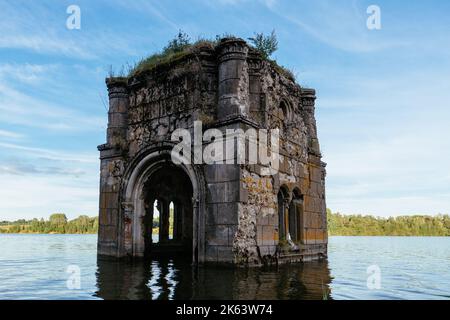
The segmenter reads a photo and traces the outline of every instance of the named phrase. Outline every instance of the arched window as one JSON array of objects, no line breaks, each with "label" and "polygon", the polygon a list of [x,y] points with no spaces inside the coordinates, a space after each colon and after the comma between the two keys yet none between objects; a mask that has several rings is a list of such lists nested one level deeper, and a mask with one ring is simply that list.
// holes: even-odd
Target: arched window
[{"label": "arched window", "polygon": [[278,218],[279,234],[279,240],[286,240],[287,232],[286,224],[287,225],[285,209],[285,204],[288,198],[288,193],[287,191],[283,186],[278,193],[278,214],[279,220]]},{"label": "arched window", "polygon": [[289,206],[289,233],[291,237],[292,241],[297,242],[301,241],[303,233],[303,197],[298,189],[295,189],[293,193],[293,197]]},{"label": "arched window", "polygon": [[175,223],[174,216],[174,209],[175,211],[174,203],[172,202],[170,202],[169,207],[169,215],[168,219],[169,225],[169,231],[168,238],[169,240],[173,240],[174,238],[174,230],[175,226],[174,221]]},{"label": "arched window", "polygon": [[284,124],[288,124],[292,119],[292,111],[290,105],[286,100],[282,100],[280,103],[280,109],[282,113],[283,117],[283,119],[282,119]]},{"label": "arched window", "polygon": [[151,235],[152,233],[152,241],[153,243],[157,243],[159,242],[160,232],[160,215],[161,205],[157,199],[153,203],[153,211],[152,222],[151,226],[152,230]]}]

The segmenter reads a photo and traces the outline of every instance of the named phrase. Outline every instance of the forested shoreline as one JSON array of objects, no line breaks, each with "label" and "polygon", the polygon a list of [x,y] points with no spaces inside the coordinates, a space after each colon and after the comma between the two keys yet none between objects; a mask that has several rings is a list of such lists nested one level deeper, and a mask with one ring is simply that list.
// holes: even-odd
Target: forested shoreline
[{"label": "forested shoreline", "polygon": [[432,216],[424,215],[402,216],[385,218],[366,215],[345,215],[338,213],[332,213],[330,209],[327,209],[328,231],[330,236],[450,236],[450,215],[440,215]]},{"label": "forested shoreline", "polygon": [[64,213],[57,213],[51,215],[48,220],[40,219],[36,219],[28,220],[22,219],[11,222],[7,221],[0,221],[0,233],[9,233],[52,234],[96,234],[98,230],[98,217],[90,217],[86,215],[82,215],[75,219],[69,221]]},{"label": "forested shoreline", "polygon": [[[327,213],[328,231],[330,236],[450,236],[450,215],[444,215],[430,216],[424,215],[403,216],[384,218],[367,215],[346,215],[338,213],[334,213],[328,208]],[[60,213],[50,215],[48,220],[40,219],[8,221],[0,221],[0,233],[39,234],[96,234],[98,230],[98,217],[90,217],[86,215],[82,215],[77,218],[69,221],[64,213]],[[153,227],[157,227],[159,221],[155,221]]]}]

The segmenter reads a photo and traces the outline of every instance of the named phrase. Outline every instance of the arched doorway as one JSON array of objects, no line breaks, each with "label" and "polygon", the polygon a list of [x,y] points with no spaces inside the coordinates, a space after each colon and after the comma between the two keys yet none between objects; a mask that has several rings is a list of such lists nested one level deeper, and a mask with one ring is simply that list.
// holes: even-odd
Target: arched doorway
[{"label": "arched doorway", "polygon": [[[173,144],[167,144],[163,143],[144,150],[135,157],[124,177],[124,182],[122,197],[123,222],[122,226],[123,234],[121,241],[125,255],[133,257],[143,257],[147,254],[155,254],[163,249],[172,256],[178,256],[178,253],[170,253],[170,246],[183,250],[186,254],[190,253],[194,264],[202,264],[205,259],[205,206],[206,190],[204,177],[200,167],[183,163],[184,158],[172,154]],[[155,202],[159,213],[164,211],[169,212],[169,219],[165,220],[161,219],[155,226],[159,228],[158,241],[153,241],[152,236],[153,219]],[[173,203],[173,221],[171,227],[170,211],[171,203]],[[173,156],[177,158],[177,165],[172,161]],[[169,236],[173,231],[173,239]],[[159,243],[161,233],[161,245]]]},{"label": "arched doorway", "polygon": [[148,256],[164,254],[175,254],[178,256],[182,254],[189,256],[192,254],[193,242],[193,206],[192,202],[193,194],[193,189],[191,181],[188,175],[180,168],[169,162],[161,165],[154,171],[150,174],[144,183],[142,195],[145,209],[145,214],[143,218],[143,234],[145,242],[145,255]]}]

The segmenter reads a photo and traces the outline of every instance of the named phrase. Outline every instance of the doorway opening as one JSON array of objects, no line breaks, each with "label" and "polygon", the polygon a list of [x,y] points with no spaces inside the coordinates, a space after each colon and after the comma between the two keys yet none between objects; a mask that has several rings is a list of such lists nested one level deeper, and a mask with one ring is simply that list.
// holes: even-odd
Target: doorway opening
[{"label": "doorway opening", "polygon": [[193,249],[193,206],[192,201],[193,193],[193,189],[191,181],[188,175],[180,168],[170,163],[161,166],[151,174],[145,183],[143,191],[145,210],[145,215],[143,221],[143,225],[145,244],[145,256],[151,256],[164,255],[177,256],[184,255],[192,257]]}]

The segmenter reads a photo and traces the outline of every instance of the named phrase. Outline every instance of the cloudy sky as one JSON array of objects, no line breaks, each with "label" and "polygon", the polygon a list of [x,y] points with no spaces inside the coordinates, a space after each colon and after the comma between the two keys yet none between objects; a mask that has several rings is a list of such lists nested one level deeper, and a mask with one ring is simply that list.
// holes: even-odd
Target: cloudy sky
[{"label": "cloudy sky", "polygon": [[[257,32],[277,31],[280,49],[273,55],[281,64],[293,70],[300,84],[318,89],[317,118],[324,161],[328,163],[327,188],[327,204],[332,210],[347,213],[368,213],[380,216],[423,213],[450,213],[450,24],[448,17],[450,1],[359,1],[205,0],[147,1],[141,0],[55,1],[36,1],[0,0],[0,220],[49,216],[52,212],[65,212],[70,219],[81,214],[97,215],[99,163],[96,146],[104,143],[107,117],[104,79],[111,64],[116,70],[162,48],[181,28],[193,38],[213,38],[218,34],[230,33],[246,38]],[[81,30],[66,29],[67,7],[73,3],[81,8]],[[367,7],[376,3],[381,9],[381,30],[367,30]]]}]

